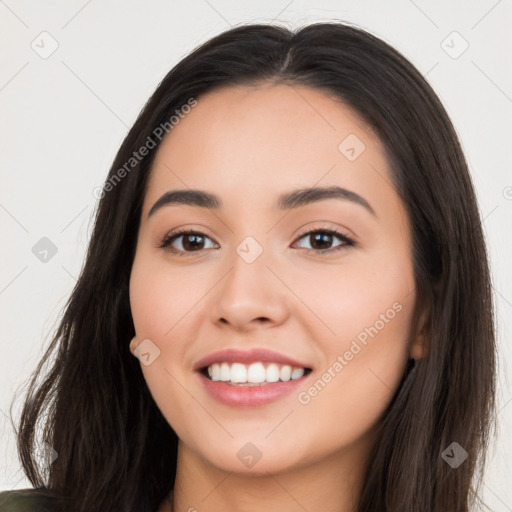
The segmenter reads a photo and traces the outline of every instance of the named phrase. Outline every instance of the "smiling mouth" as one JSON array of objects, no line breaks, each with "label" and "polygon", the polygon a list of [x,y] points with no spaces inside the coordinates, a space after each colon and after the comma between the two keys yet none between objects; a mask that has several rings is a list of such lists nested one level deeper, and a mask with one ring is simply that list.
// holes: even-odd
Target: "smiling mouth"
[{"label": "smiling mouth", "polygon": [[199,370],[203,376],[212,381],[218,381],[233,386],[249,387],[254,386],[262,386],[274,383],[285,382],[292,380],[297,380],[311,373],[312,369],[308,368],[297,367],[277,363],[255,362],[249,365],[241,363],[236,363],[221,362],[214,363]]}]

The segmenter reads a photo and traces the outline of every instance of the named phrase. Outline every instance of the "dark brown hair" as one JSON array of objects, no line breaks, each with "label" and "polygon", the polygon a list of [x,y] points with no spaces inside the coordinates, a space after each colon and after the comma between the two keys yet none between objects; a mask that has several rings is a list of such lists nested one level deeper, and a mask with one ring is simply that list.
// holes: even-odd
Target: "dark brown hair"
[{"label": "dark brown hair", "polygon": [[[412,228],[415,281],[421,308],[429,313],[426,335],[429,347],[427,356],[408,368],[383,418],[358,508],[359,512],[466,512],[481,502],[478,495],[495,414],[495,340],[492,298],[487,256],[475,194],[458,138],[447,114],[430,85],[407,59],[380,39],[353,25],[332,22],[311,24],[294,32],[279,26],[257,24],[235,27],[209,40],[177,64],[160,83],[120,147],[107,178],[108,183],[139,148],[151,140],[156,147],[100,199],[85,263],[50,345],[30,383],[18,428],[18,450],[26,475],[41,494],[54,497],[53,508],[79,511],[154,512],[169,492],[176,473],[177,436],[161,414],[149,392],[138,361],[129,353],[128,343],[135,334],[129,303],[129,282],[146,185],[160,140],[153,133],[191,98],[199,100],[203,94],[222,87],[268,83],[308,86],[347,103],[376,131],[385,149],[392,172],[391,178],[408,212]],[[38,465],[33,452],[38,443],[36,422],[44,420],[43,438],[59,455],[46,473]],[[454,470],[441,455],[454,441],[467,452],[467,459]],[[46,362],[50,367],[42,382],[37,382]]]}]

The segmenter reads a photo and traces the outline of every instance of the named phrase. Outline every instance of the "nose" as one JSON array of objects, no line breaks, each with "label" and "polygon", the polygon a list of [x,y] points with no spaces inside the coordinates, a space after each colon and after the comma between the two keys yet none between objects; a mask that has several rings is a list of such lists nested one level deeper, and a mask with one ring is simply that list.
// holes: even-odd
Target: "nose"
[{"label": "nose", "polygon": [[213,305],[213,322],[219,325],[230,326],[240,332],[245,331],[250,331],[263,325],[269,328],[284,323],[289,313],[289,302],[290,298],[287,293],[287,289],[276,275],[276,270],[268,266],[268,262],[264,251],[255,261],[249,263],[237,254],[232,259],[232,266],[224,277],[215,288],[215,292],[212,297]]}]

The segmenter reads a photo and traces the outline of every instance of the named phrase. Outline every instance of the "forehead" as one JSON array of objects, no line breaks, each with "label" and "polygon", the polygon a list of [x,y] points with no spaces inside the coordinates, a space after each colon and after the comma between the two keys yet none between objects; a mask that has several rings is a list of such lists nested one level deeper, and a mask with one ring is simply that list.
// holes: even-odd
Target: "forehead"
[{"label": "forehead", "polygon": [[227,198],[225,202],[241,208],[251,208],[268,198],[269,207],[280,193],[302,187],[339,185],[367,197],[377,192],[371,190],[390,183],[387,159],[379,139],[369,126],[348,106],[338,99],[311,88],[298,86],[261,84],[257,86],[239,86],[216,90],[198,98],[197,105],[174,126],[159,147],[153,164],[144,205],[145,214],[160,195],[168,190],[189,188],[207,190]]}]

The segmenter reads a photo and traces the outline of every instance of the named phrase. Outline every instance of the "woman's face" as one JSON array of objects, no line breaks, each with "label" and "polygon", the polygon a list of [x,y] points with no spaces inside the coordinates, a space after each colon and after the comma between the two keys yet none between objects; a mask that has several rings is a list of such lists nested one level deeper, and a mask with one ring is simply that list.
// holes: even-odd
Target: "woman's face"
[{"label": "woman's face", "polygon": [[[143,206],[137,249],[130,280],[130,299],[136,335],[130,346],[141,360],[141,367],[152,397],[188,452],[204,463],[231,472],[274,472],[334,459],[369,444],[374,427],[388,405],[402,377],[408,357],[422,357],[420,339],[413,330],[412,317],[416,298],[411,255],[411,237],[407,214],[393,186],[383,148],[371,129],[347,106],[307,87],[264,86],[227,88],[202,96],[188,114],[182,116],[158,149]],[[185,191],[190,195],[175,202],[158,201],[172,191]],[[217,201],[192,200],[192,191],[202,191]],[[173,235],[176,230],[194,231],[194,235]]]}]

